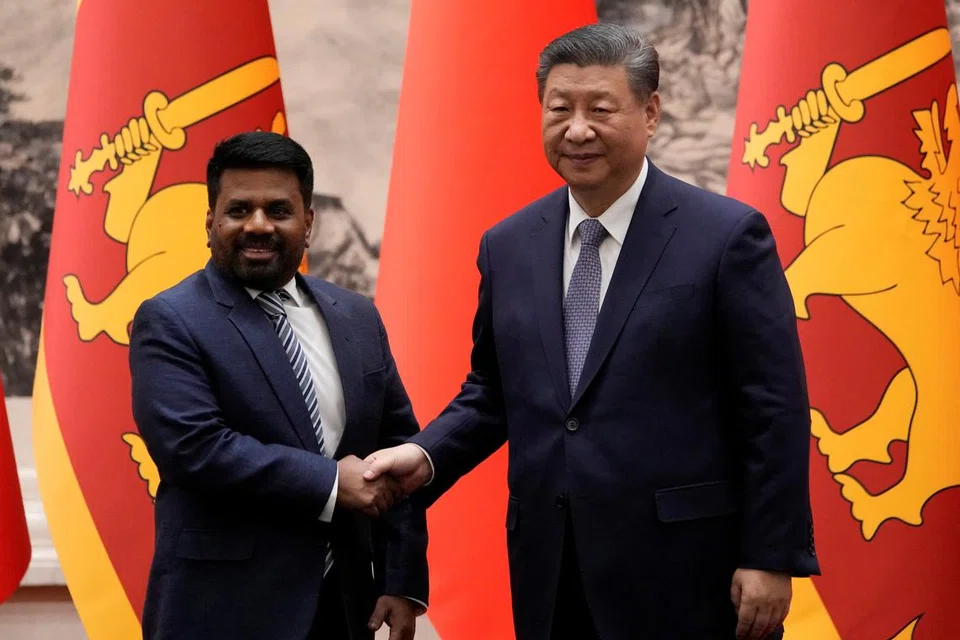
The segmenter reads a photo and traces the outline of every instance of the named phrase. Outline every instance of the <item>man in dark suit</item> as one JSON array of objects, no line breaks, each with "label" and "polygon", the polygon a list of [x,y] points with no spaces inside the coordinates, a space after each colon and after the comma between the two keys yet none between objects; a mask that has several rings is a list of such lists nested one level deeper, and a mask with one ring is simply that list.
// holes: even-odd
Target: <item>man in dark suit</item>
[{"label": "man in dark suit", "polygon": [[660,117],[658,53],[640,35],[611,24],[580,28],[550,43],[541,54],[538,75],[544,149],[550,164],[568,183],[489,229],[481,239],[478,263],[481,279],[470,372],[460,393],[431,425],[400,447],[375,453],[368,479],[391,473],[410,492],[429,503],[509,439],[509,495],[506,523],[517,639],[755,639],[780,636],[791,595],[791,577],[817,573],[808,487],[809,411],[793,304],[766,218],[742,203],[706,192],[665,175],[644,157]]},{"label": "man in dark suit", "polygon": [[143,304],[134,319],[130,352],[134,418],[161,476],[155,507],[156,539],[143,616],[145,639],[369,639],[384,620],[391,626],[391,640],[412,640],[417,616],[425,611],[428,593],[426,514],[405,498],[394,504],[400,492],[394,480],[366,482],[362,474],[369,467],[361,458],[378,448],[400,443],[419,430],[391,353],[379,313],[365,297],[297,273],[313,225],[311,160],[299,144],[278,134],[254,131],[219,143],[207,167],[210,210],[205,218],[212,258],[205,269]]}]

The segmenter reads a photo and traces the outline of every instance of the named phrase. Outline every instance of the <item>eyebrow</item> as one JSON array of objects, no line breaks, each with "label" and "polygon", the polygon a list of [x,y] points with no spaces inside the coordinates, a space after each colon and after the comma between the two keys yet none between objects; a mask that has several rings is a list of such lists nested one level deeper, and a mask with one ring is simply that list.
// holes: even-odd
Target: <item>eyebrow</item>
[{"label": "eyebrow", "polygon": [[[586,93],[590,98],[614,98],[615,96],[613,93],[605,90],[587,90]],[[568,98],[572,95],[571,92],[559,89],[551,89],[547,96],[549,98],[553,97],[564,98]]]},{"label": "eyebrow", "polygon": [[[225,207],[228,208],[236,206],[249,206],[253,200],[247,199],[241,199],[235,198],[227,201]],[[284,198],[270,200],[267,205],[267,208],[272,208],[278,206],[292,206],[291,200]]]}]

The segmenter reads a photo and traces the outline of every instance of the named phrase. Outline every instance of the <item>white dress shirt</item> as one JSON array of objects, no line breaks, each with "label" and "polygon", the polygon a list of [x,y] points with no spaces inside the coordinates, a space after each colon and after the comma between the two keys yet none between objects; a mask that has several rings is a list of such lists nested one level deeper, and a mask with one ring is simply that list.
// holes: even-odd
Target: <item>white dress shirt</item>
[{"label": "white dress shirt", "polygon": [[[336,450],[345,429],[345,404],[341,380],[328,329],[320,310],[310,296],[300,291],[294,278],[282,287],[292,298],[283,302],[289,323],[301,345],[315,386],[324,440],[325,455],[330,458]],[[335,508],[339,477],[337,472],[331,493],[320,517],[321,521],[330,522]],[[261,292],[247,287],[248,293],[255,299]]]},{"label": "white dress shirt", "polygon": [[[648,173],[648,162],[644,159],[642,169],[633,185],[596,219],[601,223],[607,232],[607,236],[602,240],[598,249],[601,263],[601,289],[598,309],[601,308],[628,229]],[[565,300],[573,270],[580,253],[581,240],[577,227],[581,222],[590,218],[568,188],[569,214],[567,221],[567,231],[564,236],[563,273],[563,295]]]}]

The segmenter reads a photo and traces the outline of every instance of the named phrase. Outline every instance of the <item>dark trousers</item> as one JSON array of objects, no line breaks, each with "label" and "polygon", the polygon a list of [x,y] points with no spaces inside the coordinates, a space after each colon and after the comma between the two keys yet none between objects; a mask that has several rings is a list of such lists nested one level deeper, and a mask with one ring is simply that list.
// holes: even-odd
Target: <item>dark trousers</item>
[{"label": "dark trousers", "polygon": [[349,640],[350,636],[340,584],[336,576],[337,568],[335,564],[325,578],[321,592],[320,600],[308,640]]},{"label": "dark trousers", "polygon": [[565,529],[564,548],[552,625],[551,640],[599,640],[584,594],[577,557],[572,523],[568,513]]}]

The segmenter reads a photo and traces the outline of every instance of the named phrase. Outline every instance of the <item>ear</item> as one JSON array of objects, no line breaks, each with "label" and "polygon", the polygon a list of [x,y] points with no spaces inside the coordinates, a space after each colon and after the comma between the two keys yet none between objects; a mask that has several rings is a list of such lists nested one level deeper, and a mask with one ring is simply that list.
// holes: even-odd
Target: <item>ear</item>
[{"label": "ear", "polygon": [[214,214],[212,209],[208,209],[206,216],[205,222],[205,226],[207,237],[207,241],[206,246],[210,248],[211,242],[211,235],[212,231],[213,221]]},{"label": "ear", "polygon": [[309,248],[311,241],[312,234],[315,217],[314,209],[310,208],[305,211],[305,220],[306,232],[305,247]]},{"label": "ear", "polygon": [[661,114],[661,98],[659,92],[654,91],[649,97],[644,106],[646,118],[646,129],[649,137],[653,137],[658,127]]}]

